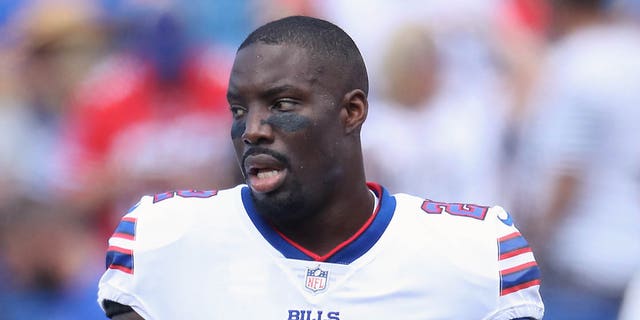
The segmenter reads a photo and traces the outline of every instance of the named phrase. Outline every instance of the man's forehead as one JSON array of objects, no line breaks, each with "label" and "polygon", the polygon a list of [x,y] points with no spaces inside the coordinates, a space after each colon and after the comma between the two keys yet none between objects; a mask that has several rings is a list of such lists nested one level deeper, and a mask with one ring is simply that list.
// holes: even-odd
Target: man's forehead
[{"label": "man's forehead", "polygon": [[272,84],[275,82],[309,82],[313,83],[317,81],[320,75],[324,73],[324,67],[321,66],[316,59],[312,59],[307,49],[302,48],[298,46],[287,44],[274,44],[254,43],[238,51],[231,73],[230,83],[230,87],[235,87],[242,86],[248,83],[255,84],[259,83]]},{"label": "man's forehead", "polygon": [[310,55],[307,49],[291,44],[267,44],[258,42],[245,47],[237,52],[234,65],[234,68],[242,68],[250,65],[253,67],[263,65],[268,65],[272,63],[285,64],[301,63],[308,64],[311,62]]}]

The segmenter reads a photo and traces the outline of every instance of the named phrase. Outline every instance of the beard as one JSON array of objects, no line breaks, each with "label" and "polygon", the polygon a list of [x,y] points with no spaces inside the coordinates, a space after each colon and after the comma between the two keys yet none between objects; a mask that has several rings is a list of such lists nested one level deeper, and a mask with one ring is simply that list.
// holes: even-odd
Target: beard
[{"label": "beard", "polygon": [[[296,172],[290,164],[289,159],[283,155],[268,149],[255,147],[244,153],[242,164],[248,155],[262,153],[271,155],[282,163],[291,170],[290,174],[284,184],[278,189],[268,193],[259,194],[255,193],[250,189],[250,195],[257,213],[268,221],[277,226],[295,225],[316,215],[323,211],[330,202],[336,185],[343,174],[343,170],[339,168],[327,168],[321,171],[325,173],[320,177],[300,177],[301,172]],[[300,181],[313,181],[313,183],[303,183]]]},{"label": "beard", "polygon": [[277,226],[281,226],[295,224],[308,218],[322,211],[322,207],[325,202],[324,197],[316,192],[311,193],[305,190],[299,181],[295,181],[290,184],[286,191],[276,191],[272,193],[260,195],[256,195],[251,191],[251,195],[254,205],[257,211],[261,216]]}]

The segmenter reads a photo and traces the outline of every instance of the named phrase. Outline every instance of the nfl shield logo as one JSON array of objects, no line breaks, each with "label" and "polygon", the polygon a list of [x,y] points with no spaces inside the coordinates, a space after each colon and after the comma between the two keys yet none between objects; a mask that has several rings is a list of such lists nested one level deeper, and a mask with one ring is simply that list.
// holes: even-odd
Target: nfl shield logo
[{"label": "nfl shield logo", "polygon": [[327,285],[328,275],[328,271],[321,270],[319,266],[313,269],[307,268],[307,272],[305,280],[305,287],[310,290],[314,292],[321,291],[325,289]]}]

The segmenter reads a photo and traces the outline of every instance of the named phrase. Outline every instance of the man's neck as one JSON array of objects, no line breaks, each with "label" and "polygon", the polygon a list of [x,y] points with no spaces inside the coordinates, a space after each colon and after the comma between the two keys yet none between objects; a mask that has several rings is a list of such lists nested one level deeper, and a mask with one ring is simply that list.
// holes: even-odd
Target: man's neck
[{"label": "man's neck", "polygon": [[325,255],[357,233],[371,217],[374,210],[375,198],[364,183],[359,187],[347,193],[341,191],[336,199],[327,199],[328,206],[321,209],[315,214],[302,221],[298,221],[287,223],[274,223],[275,228],[285,237],[319,256]]}]

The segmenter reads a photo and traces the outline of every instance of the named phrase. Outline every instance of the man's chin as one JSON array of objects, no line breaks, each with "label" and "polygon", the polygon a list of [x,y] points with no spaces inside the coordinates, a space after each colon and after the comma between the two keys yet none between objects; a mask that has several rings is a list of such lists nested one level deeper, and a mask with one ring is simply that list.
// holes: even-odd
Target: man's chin
[{"label": "man's chin", "polygon": [[255,192],[251,189],[251,195],[258,213],[269,220],[281,222],[291,221],[300,219],[301,212],[304,212],[305,203],[300,196],[285,186],[282,186],[278,188],[266,193]]},{"label": "man's chin", "polygon": [[257,191],[249,185],[250,192],[253,199],[257,204],[278,204],[278,203],[282,204],[286,203],[291,196],[291,193],[286,190],[288,189],[283,186],[270,190],[267,192],[263,192]]}]

